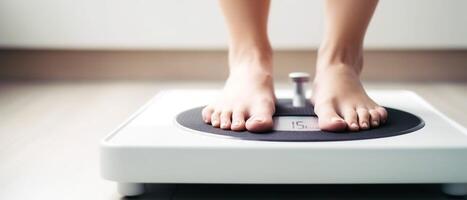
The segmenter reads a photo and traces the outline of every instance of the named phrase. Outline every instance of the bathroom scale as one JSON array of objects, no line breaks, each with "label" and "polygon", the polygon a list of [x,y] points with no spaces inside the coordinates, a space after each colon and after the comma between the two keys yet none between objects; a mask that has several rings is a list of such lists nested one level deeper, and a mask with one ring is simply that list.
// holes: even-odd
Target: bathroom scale
[{"label": "bathroom scale", "polygon": [[370,97],[388,110],[388,122],[381,127],[359,132],[326,132],[319,130],[312,106],[304,96],[303,89],[296,83],[293,90],[276,90],[277,100],[274,130],[264,133],[237,132],[213,128],[201,120],[201,109],[219,94],[219,90],[168,90],[160,92],[126,121],[101,141],[100,150],[101,173],[103,178],[116,182],[119,193],[125,197],[144,194],[144,183],[161,184],[205,183],[242,184],[403,184],[437,183],[443,184],[443,191],[448,194],[461,196],[467,194],[467,130],[437,110],[414,92],[402,90],[375,90],[367,92]]}]

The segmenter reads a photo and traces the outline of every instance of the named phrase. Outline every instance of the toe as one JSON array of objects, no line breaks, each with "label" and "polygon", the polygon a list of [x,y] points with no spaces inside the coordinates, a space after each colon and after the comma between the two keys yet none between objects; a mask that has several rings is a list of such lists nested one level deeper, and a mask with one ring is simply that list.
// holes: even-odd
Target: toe
[{"label": "toe", "polygon": [[335,110],[331,104],[327,105],[322,104],[324,105],[317,105],[315,108],[315,112],[318,116],[319,128],[324,131],[341,131],[345,130],[347,126],[344,120],[337,114]]},{"label": "toe", "polygon": [[381,106],[377,106],[375,109],[379,114],[380,115],[380,119],[381,123],[386,123],[388,115],[388,114],[385,108]]},{"label": "toe", "polygon": [[266,100],[268,99],[256,102],[255,106],[250,107],[248,111],[249,117],[245,124],[246,129],[251,132],[266,132],[272,130],[273,126],[273,121],[272,117],[274,113],[274,111],[275,105],[273,101],[269,100]]},{"label": "toe", "polygon": [[230,129],[231,125],[231,121],[232,111],[228,110],[224,110],[220,115],[220,128],[223,129]]},{"label": "toe", "polygon": [[243,111],[234,111],[232,114],[232,119],[231,130],[236,131],[244,131],[245,129],[245,112]]},{"label": "toe", "polygon": [[214,111],[211,115],[211,125],[214,127],[219,128],[220,126],[220,116],[221,112],[216,110],[217,111]]},{"label": "toe", "polygon": [[211,106],[205,106],[207,107],[203,108],[202,113],[202,117],[204,122],[207,123],[211,123],[211,117],[214,110]]},{"label": "toe", "polygon": [[358,116],[356,111],[352,108],[353,109],[348,109],[344,111],[342,115],[344,116],[344,120],[346,121],[348,129],[351,131],[358,131],[359,129],[358,120]]},{"label": "toe", "polygon": [[357,108],[358,119],[360,128],[363,130],[369,129],[370,127],[369,123],[370,117],[370,115],[367,109],[363,108],[359,107],[361,108]]},{"label": "toe", "polygon": [[371,127],[378,127],[380,123],[380,115],[375,109],[371,109],[369,110],[371,122]]},{"label": "toe", "polygon": [[270,113],[262,113],[260,114],[255,114],[253,115],[247,120],[245,125],[247,130],[253,132],[264,132],[269,131],[272,129],[273,125],[272,114]]}]

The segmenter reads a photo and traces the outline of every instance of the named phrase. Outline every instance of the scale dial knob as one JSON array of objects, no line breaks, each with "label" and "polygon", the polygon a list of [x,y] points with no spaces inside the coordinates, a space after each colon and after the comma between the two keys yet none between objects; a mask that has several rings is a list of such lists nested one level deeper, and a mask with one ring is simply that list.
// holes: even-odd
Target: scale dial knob
[{"label": "scale dial knob", "polygon": [[305,82],[306,84],[309,80],[310,75],[308,73],[302,72],[294,72],[289,74],[289,78],[293,81],[294,85],[293,92],[293,99],[292,103],[294,107],[305,107],[306,105],[306,101],[307,101],[305,93],[306,93],[305,86]]}]

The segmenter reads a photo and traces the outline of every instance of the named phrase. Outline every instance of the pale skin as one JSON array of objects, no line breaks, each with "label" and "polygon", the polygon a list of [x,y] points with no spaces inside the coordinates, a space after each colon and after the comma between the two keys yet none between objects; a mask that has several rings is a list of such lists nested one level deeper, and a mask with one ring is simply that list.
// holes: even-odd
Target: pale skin
[{"label": "pale skin", "polygon": [[[318,60],[316,64],[316,72],[312,86],[312,92],[311,101],[318,116],[320,129],[327,131],[356,131],[376,128],[387,121],[387,111],[373,101],[366,93],[361,83],[359,76],[363,67],[363,42],[366,30],[377,4],[377,0],[325,0],[325,15],[326,19],[325,36],[318,52]],[[273,126],[272,117],[275,111],[275,99],[272,75],[272,51],[267,32],[267,26],[270,0],[219,0],[229,32],[229,76],[219,98],[204,108],[202,112],[203,121],[215,127],[228,130],[239,131],[263,132],[271,130]]]}]

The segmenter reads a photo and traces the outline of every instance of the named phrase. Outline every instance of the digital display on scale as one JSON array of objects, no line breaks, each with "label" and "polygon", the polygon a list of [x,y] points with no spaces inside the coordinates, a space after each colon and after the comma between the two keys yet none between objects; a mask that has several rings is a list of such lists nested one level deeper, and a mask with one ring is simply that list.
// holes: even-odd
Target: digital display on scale
[{"label": "digital display on scale", "polygon": [[279,116],[273,118],[274,122],[274,125],[273,130],[278,131],[318,131],[320,130],[318,126],[318,119],[317,117],[309,116]]}]

